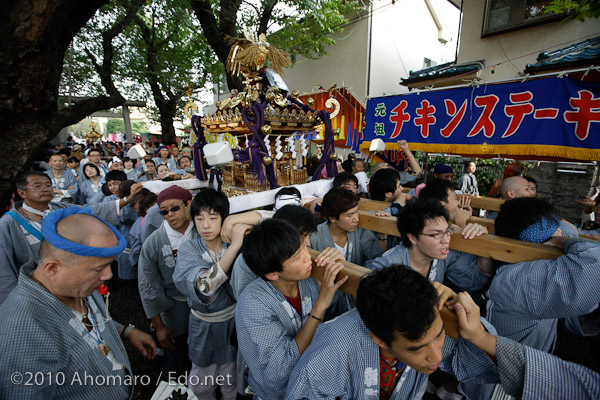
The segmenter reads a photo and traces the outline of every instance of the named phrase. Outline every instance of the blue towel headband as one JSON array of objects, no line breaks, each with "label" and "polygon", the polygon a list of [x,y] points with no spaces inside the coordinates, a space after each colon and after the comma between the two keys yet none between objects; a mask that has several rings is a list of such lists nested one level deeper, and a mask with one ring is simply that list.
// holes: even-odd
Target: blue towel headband
[{"label": "blue towel headband", "polygon": [[557,218],[548,219],[543,217],[541,220],[529,226],[520,233],[517,239],[535,243],[541,243],[545,242],[550,239],[559,227],[559,222]]},{"label": "blue towel headband", "polygon": [[[106,258],[118,255],[124,251],[127,245],[126,239],[116,228],[109,224],[101,218],[94,214],[90,207],[83,208],[77,207],[70,207],[57,210],[51,213],[42,220],[42,233],[45,239],[53,246],[58,249],[74,254],[82,256]],[[59,235],[56,230],[57,223],[64,218],[75,214],[86,214],[94,216],[108,226],[118,239],[117,245],[111,248],[95,247],[79,244],[71,241]]]}]

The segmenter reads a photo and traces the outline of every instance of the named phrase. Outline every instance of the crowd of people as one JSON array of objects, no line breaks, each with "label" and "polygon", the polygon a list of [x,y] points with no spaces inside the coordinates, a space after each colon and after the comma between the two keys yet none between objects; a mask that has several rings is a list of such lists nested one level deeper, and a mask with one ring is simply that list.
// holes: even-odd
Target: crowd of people
[{"label": "crowd of people", "polygon": [[[490,214],[498,236],[561,248],[565,254],[554,260],[539,260],[510,264],[450,249],[454,233],[468,240],[488,234],[486,227],[473,222],[469,196],[479,194],[473,161],[465,164],[465,173],[455,185],[453,168],[442,163],[434,168],[434,179],[406,194],[402,183],[411,182],[422,170],[405,142],[400,143],[414,174],[383,167],[367,178],[365,160],[357,157],[342,165],[324,198],[303,198],[296,187],[281,188],[275,196],[273,210],[254,210],[232,215],[226,194],[208,187],[192,192],[174,184],[156,194],[144,187],[144,181],[192,178],[194,173],[190,147],[148,145],[146,157],[137,163],[125,156],[131,144],[82,147],[78,145],[49,154],[45,172],[29,171],[16,181],[18,200],[0,219],[0,397],[8,399],[127,399],[133,397],[134,375],[122,340],[128,340],[149,360],[159,356],[162,376],[187,376],[188,386],[198,399],[254,397],[260,399],[420,399],[429,391],[444,399],[540,398],[575,399],[600,399],[600,375],[593,370],[553,355],[559,324],[577,335],[589,337],[597,350],[600,294],[596,287],[600,277],[600,243],[584,238],[547,202],[537,198],[533,183],[520,175],[507,173],[494,187],[505,202],[497,215]],[[111,319],[108,300],[114,272],[122,280],[136,282],[139,298],[153,331],[149,334]],[[359,227],[359,202],[366,197],[390,204],[376,215],[394,217],[400,236],[396,238]],[[343,262],[351,262],[371,270],[352,295],[339,290],[348,280]],[[442,307],[456,314],[460,338],[446,336],[441,315]],[[428,377],[440,369],[452,375],[458,387],[448,384],[436,387]],[[582,204],[600,218],[600,200],[590,198]],[[109,384],[86,384],[74,378],[84,373]],[[324,269],[320,282],[311,277],[313,267]],[[23,381],[29,374],[41,377],[29,384]],[[600,219],[586,233],[594,234]]]}]

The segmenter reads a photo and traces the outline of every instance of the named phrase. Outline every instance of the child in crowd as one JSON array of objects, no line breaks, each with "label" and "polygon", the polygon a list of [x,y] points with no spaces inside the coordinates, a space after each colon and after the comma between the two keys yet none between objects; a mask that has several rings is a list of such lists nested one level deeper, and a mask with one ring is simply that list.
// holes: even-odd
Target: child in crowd
[{"label": "child in crowd", "polygon": [[324,196],[320,211],[322,216],[326,219],[327,223],[319,225],[316,232],[311,236],[311,247],[316,250],[321,251],[332,246],[343,254],[345,260],[360,265],[368,261],[381,256],[383,252],[375,234],[371,231],[358,228],[359,217],[358,212],[358,197],[351,191],[341,188],[333,188]]},{"label": "child in crowd", "polygon": [[338,263],[328,263],[320,287],[316,280],[310,277],[312,266],[311,257],[298,229],[286,221],[271,218],[254,227],[244,240],[243,255],[251,270],[261,278],[254,281],[248,285],[241,295],[236,312],[236,323],[239,348],[249,368],[249,384],[254,393],[263,400],[283,398],[290,373],[303,352],[307,349],[319,324],[324,320],[325,314],[332,304],[337,312],[346,311],[339,309],[337,290],[349,278],[345,277],[335,282],[337,275],[344,267]]},{"label": "child in crowd", "polygon": [[[230,270],[241,247],[245,231],[251,227],[241,223],[234,226],[231,244],[224,243],[220,237],[222,223],[229,213],[229,202],[224,193],[209,189],[202,189],[193,200],[191,206],[191,213],[199,238],[185,242],[179,248],[173,280],[178,289],[186,296],[191,310],[188,333],[189,358],[192,362],[190,377],[198,377],[188,380],[190,389],[201,399],[214,399],[216,386],[219,383],[223,400],[236,399],[236,349],[229,342],[234,329],[235,297],[229,281]],[[222,381],[217,380],[216,376],[224,376]]]}]

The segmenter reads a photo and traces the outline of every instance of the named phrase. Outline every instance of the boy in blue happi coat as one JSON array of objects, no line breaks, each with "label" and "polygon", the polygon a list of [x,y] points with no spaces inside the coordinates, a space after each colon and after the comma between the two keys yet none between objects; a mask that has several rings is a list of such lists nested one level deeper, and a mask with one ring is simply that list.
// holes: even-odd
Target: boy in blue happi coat
[{"label": "boy in blue happi coat", "polygon": [[231,345],[230,340],[234,327],[235,299],[229,280],[230,271],[242,244],[244,233],[251,226],[240,224],[234,226],[231,245],[224,243],[220,237],[222,223],[229,213],[229,202],[225,195],[212,189],[202,189],[191,203],[191,213],[196,229],[200,237],[184,243],[179,247],[173,280],[178,289],[186,296],[190,310],[188,335],[189,357],[192,362],[192,367],[188,384],[197,397],[203,399],[215,399],[216,383],[220,384],[220,389],[224,399],[236,399],[236,349]]},{"label": "boy in blue happi coat", "polygon": [[[290,377],[285,399],[320,399],[387,400],[414,399],[429,375],[439,368],[456,376],[460,380],[479,382],[497,382],[499,378],[497,368],[494,363],[484,352],[465,340],[452,338],[445,335],[444,324],[438,310],[453,293],[448,289],[436,282],[435,286],[420,274],[401,265],[395,265],[374,272],[361,281],[357,294],[357,308],[321,326],[317,332],[312,344],[298,362]],[[469,301],[474,328],[459,331],[462,337],[470,337],[470,331],[484,332],[482,324],[493,333],[493,327],[479,317],[478,307]]]},{"label": "boy in blue happi coat", "polygon": [[336,292],[339,287],[347,281],[347,276],[335,283],[336,276],[344,268],[341,264],[333,262],[326,263],[324,278],[320,286],[316,280],[310,277],[313,264],[306,243],[295,226],[283,220],[271,219],[256,225],[244,241],[243,255],[250,269],[260,277],[247,286],[240,297],[236,315],[236,323],[239,348],[249,369],[248,383],[253,392],[263,400],[283,398],[289,375],[301,355],[309,346],[319,323],[323,321],[327,311],[334,313],[345,311],[347,305]]}]

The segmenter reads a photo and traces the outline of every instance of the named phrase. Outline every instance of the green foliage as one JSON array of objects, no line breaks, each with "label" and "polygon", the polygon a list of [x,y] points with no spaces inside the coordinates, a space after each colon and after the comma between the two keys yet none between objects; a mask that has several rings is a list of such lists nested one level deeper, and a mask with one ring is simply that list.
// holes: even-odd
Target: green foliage
[{"label": "green foliage", "polygon": [[[106,133],[109,134],[125,133],[124,119],[118,118],[110,118],[107,123],[105,127]],[[149,127],[147,123],[143,121],[131,121],[132,128],[132,133],[137,134],[145,133],[149,132]]]},{"label": "green foliage", "polygon": [[545,7],[545,13],[552,12],[556,14],[563,14],[567,13],[570,15],[566,18],[576,17],[579,21],[584,21],[585,19],[596,18],[600,17],[600,0],[553,0],[550,4]]},{"label": "green foliage", "polygon": [[[122,95],[129,100],[142,100],[147,102],[151,117],[158,122],[160,114],[154,102],[155,96],[161,96],[167,100],[175,97],[178,102],[175,108],[179,120],[184,120],[183,108],[187,99],[183,100],[187,86],[202,88],[224,69],[217,62],[200,29],[199,24],[189,9],[189,0],[154,0],[148,2],[138,11],[137,16],[149,31],[150,41],[143,39],[141,28],[135,20],[119,35],[113,39],[114,55],[112,65],[112,76],[114,84]],[[59,92],[61,96],[87,97],[105,95],[106,91],[102,85],[86,50],[100,63],[103,55],[102,37],[125,13],[126,0],[113,0],[99,10],[96,14],[76,36],[69,51],[65,54],[63,71]],[[157,83],[158,93],[153,93],[150,82]]]},{"label": "green foliage", "polygon": [[[335,40],[329,35],[337,31],[343,31],[344,25],[348,23],[348,16],[355,15],[360,8],[361,3],[354,1],[343,2],[339,1],[324,1],[320,2],[306,1],[283,1],[279,12],[272,16],[271,20],[274,27],[282,27],[271,35],[269,40],[276,46],[292,54],[298,54],[311,59],[317,59],[326,54],[326,46],[335,45]],[[283,5],[297,7],[296,15],[286,13]]]},{"label": "green foliage", "polygon": [[149,132],[149,127],[147,123],[143,121],[133,121],[132,124],[132,131],[134,134],[138,134],[145,133]]},{"label": "green foliage", "polygon": [[123,119],[117,118],[110,118],[107,123],[105,127],[107,135],[108,134],[112,134],[123,133],[125,132],[124,121]]}]

